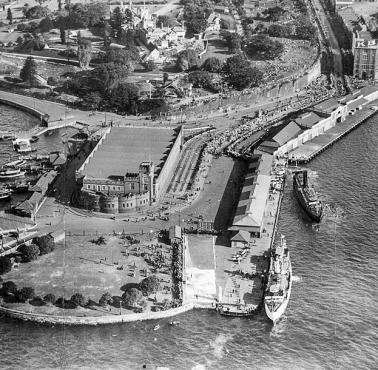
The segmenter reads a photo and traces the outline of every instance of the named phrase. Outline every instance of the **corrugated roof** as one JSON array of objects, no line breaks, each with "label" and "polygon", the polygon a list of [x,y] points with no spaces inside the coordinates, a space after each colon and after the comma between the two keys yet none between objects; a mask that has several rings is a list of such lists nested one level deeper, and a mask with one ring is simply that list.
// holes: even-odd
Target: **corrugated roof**
[{"label": "corrugated roof", "polygon": [[314,109],[321,111],[321,112],[330,113],[336,109],[338,106],[339,108],[339,104],[337,100],[333,98],[330,98],[314,106]]},{"label": "corrugated roof", "polygon": [[309,113],[305,113],[298,117],[295,121],[300,127],[305,128],[310,128],[317,123],[323,119],[313,112],[307,112]]},{"label": "corrugated roof", "polygon": [[252,171],[254,172],[252,173],[258,172],[258,174],[265,175],[270,175],[273,161],[273,156],[269,154],[264,153],[256,156],[252,158],[252,160],[249,165],[248,170],[248,174]]},{"label": "corrugated roof", "polygon": [[103,141],[98,147],[93,156],[81,171],[84,176],[95,178],[107,178],[110,176],[123,176],[127,173],[139,173],[139,165],[143,162],[151,160],[155,166],[155,173],[158,173],[162,167],[173,143],[177,135],[176,131],[170,128],[123,127],[112,127],[110,131],[105,137]]},{"label": "corrugated roof", "polygon": [[293,121],[292,121],[288,124],[273,137],[272,140],[276,142],[281,146],[288,142],[290,140],[297,136],[303,130]]},{"label": "corrugated roof", "polygon": [[348,109],[351,110],[353,110],[367,103],[368,102],[365,98],[361,97],[360,98],[353,102],[348,105]]},{"label": "corrugated roof", "polygon": [[239,230],[231,239],[231,241],[236,241],[247,242],[247,244],[250,240],[250,233],[247,231],[243,230]]}]

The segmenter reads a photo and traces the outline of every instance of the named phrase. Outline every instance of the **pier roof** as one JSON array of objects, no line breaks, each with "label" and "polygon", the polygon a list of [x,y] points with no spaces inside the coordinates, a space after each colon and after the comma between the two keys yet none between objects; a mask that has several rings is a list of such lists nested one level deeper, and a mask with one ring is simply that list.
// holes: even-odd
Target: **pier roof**
[{"label": "pier roof", "polygon": [[351,102],[348,106],[349,111],[350,110],[353,110],[369,102],[365,99],[366,98],[361,97],[360,98],[356,100]]},{"label": "pier roof", "polygon": [[84,176],[95,178],[107,178],[110,176],[123,176],[127,173],[138,173],[140,163],[147,161],[151,161],[155,165],[155,174],[161,169],[173,143],[177,135],[176,131],[171,128],[131,127],[113,127],[105,136],[102,142],[93,153],[93,157],[88,162],[81,171]]},{"label": "pier roof", "polygon": [[330,98],[314,106],[313,108],[318,111],[330,114],[331,113],[336,109],[339,107],[339,102],[334,98]]},{"label": "pier roof", "polygon": [[316,114],[317,113],[312,112],[308,112],[301,115],[297,118],[296,117],[295,121],[300,127],[305,128],[310,128],[314,125],[322,120],[323,119]]},{"label": "pier roof", "polygon": [[277,146],[281,146],[285,144],[290,140],[297,136],[298,134],[302,132],[302,129],[293,121],[291,121],[291,122],[281,129],[272,139],[272,141],[274,141],[279,145]]},{"label": "pier roof", "polygon": [[271,176],[263,175],[258,174],[253,191],[247,199],[241,199],[238,204],[235,214],[231,230],[245,230],[253,232],[260,232],[263,224],[263,219],[265,207],[269,192],[271,179]]},{"label": "pier roof", "polygon": [[256,173],[263,175],[270,175],[273,160],[273,156],[269,154],[264,153],[255,157],[254,157],[249,165],[248,169],[248,173],[252,172],[254,173],[258,172]]}]

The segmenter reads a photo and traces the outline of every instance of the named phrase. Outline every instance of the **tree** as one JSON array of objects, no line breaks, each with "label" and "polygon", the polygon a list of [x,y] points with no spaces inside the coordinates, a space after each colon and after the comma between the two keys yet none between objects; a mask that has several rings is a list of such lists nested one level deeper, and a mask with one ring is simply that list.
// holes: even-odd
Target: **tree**
[{"label": "tree", "polygon": [[240,50],[241,48],[241,39],[240,35],[236,33],[233,33],[226,31],[222,32],[221,33],[222,36],[226,42],[228,48],[231,53],[234,53]]},{"label": "tree", "polygon": [[41,5],[48,0],[35,0]]},{"label": "tree", "polygon": [[142,292],[147,295],[157,292],[160,288],[160,282],[157,276],[155,275],[151,275],[142,280],[140,284],[139,285]]},{"label": "tree", "polygon": [[89,67],[89,64],[91,59],[92,49],[92,45],[90,40],[81,38],[82,37],[78,37],[78,57],[80,68],[85,69]]},{"label": "tree", "polygon": [[212,80],[213,78],[211,73],[206,71],[194,71],[190,73],[188,77],[190,83],[191,82],[192,83],[194,87],[205,88],[209,88],[207,87],[211,86]]},{"label": "tree", "polygon": [[47,304],[49,304],[54,305],[56,301],[56,298],[54,294],[48,293],[50,294],[45,295],[43,299]]},{"label": "tree", "polygon": [[55,243],[54,238],[51,234],[47,234],[40,237],[37,237],[33,238],[32,243],[37,245],[38,246],[40,251],[40,255],[44,255],[54,251],[55,247]]},{"label": "tree", "polygon": [[60,36],[61,42],[62,44],[66,44],[66,34],[64,26],[61,26],[60,29]]},{"label": "tree", "polygon": [[58,10],[61,11],[62,9],[62,0],[57,0],[58,2]]},{"label": "tree", "polygon": [[105,306],[113,303],[113,299],[110,293],[108,292],[107,292],[103,294],[99,300],[99,305],[101,306]]},{"label": "tree", "polygon": [[159,15],[157,19],[157,26],[160,27],[168,27],[170,22],[170,20],[169,16],[165,15]]},{"label": "tree", "polygon": [[10,272],[12,268],[12,263],[9,257],[5,256],[1,256],[0,259],[0,275],[3,274]]},{"label": "tree", "polygon": [[138,100],[139,100],[139,93],[138,89],[135,84],[124,82],[122,82],[117,84],[114,88],[110,90],[109,96],[109,100],[114,108],[115,108],[121,113],[127,112],[131,113],[135,113]]},{"label": "tree", "polygon": [[12,24],[13,20],[13,16],[12,13],[11,8],[8,8],[7,13],[7,18],[6,18],[9,22],[9,24]]},{"label": "tree", "polygon": [[25,82],[29,84],[31,84],[35,74],[37,73],[37,65],[34,59],[30,56],[25,60],[25,61],[24,65],[20,72],[20,78]]},{"label": "tree", "polygon": [[40,253],[40,251],[37,245],[33,244],[28,245],[24,244],[18,248],[18,251],[22,253],[23,261],[28,262],[32,261],[37,259]]},{"label": "tree", "polygon": [[291,36],[291,30],[290,26],[286,25],[272,24],[274,25],[269,26],[268,31],[268,35],[272,37],[280,37],[287,38]]},{"label": "tree", "polygon": [[76,293],[71,297],[70,301],[73,302],[71,303],[77,307],[78,306],[84,307],[86,305],[87,301],[84,296],[80,293]]},{"label": "tree", "polygon": [[256,35],[249,38],[248,42],[246,46],[246,51],[249,56],[254,57],[260,59],[275,59],[279,57],[284,51],[284,47],[282,43],[278,41],[272,39],[266,35]]},{"label": "tree", "polygon": [[276,22],[284,15],[286,11],[282,8],[279,6],[275,6],[264,10],[263,13],[267,18],[267,20],[274,22]]},{"label": "tree", "polygon": [[113,31],[113,35],[118,38],[120,36],[122,29],[123,31],[122,27],[126,20],[126,15],[121,11],[120,7],[117,6],[113,11],[111,14],[110,18],[109,23]]},{"label": "tree", "polygon": [[114,87],[116,83],[121,81],[126,78],[129,74],[129,69],[126,65],[111,63],[103,63],[98,66],[93,70],[91,71],[92,91],[94,89],[98,91],[104,92]]},{"label": "tree", "polygon": [[135,61],[139,59],[139,55],[137,50],[136,48],[124,49],[118,49],[110,48],[106,53],[105,58],[105,62],[108,63],[113,63],[118,64],[125,65],[130,69],[132,69],[134,65]]},{"label": "tree", "polygon": [[209,72],[214,73],[219,73],[222,69],[223,64],[220,59],[219,59],[216,57],[210,57],[205,60],[202,65],[202,69]]},{"label": "tree", "polygon": [[156,67],[155,62],[151,60],[148,60],[145,64],[145,70],[148,71],[153,71]]},{"label": "tree", "polygon": [[14,294],[17,292],[17,285],[12,281],[5,281],[7,282],[3,282],[2,287],[3,294],[7,295]]},{"label": "tree", "polygon": [[250,66],[250,63],[244,58],[240,55],[234,55],[226,60],[223,70],[226,76],[226,78],[229,84],[239,90],[242,90],[250,86],[257,86],[261,82],[262,78],[262,72],[256,68]]},{"label": "tree", "polygon": [[132,29],[128,29],[126,30],[121,30],[121,32],[117,35],[117,39],[119,43],[129,48],[131,48],[135,46],[135,31]]},{"label": "tree", "polygon": [[179,54],[176,62],[176,66],[179,71],[183,71],[196,68],[198,65],[198,56],[197,52],[193,49],[186,49]]},{"label": "tree", "polygon": [[38,29],[39,27],[40,32],[44,33],[48,32],[55,27],[50,17],[45,17],[47,18],[42,19],[39,24]]},{"label": "tree", "polygon": [[50,15],[51,14],[50,10],[46,7],[43,7],[39,5],[32,7],[27,9],[25,13],[25,17],[28,19],[37,19],[44,18]]},{"label": "tree", "polygon": [[31,300],[35,297],[35,293],[34,288],[30,287],[23,287],[23,288],[18,291],[17,290],[16,296],[18,300],[22,302],[26,302],[27,300]]},{"label": "tree", "polygon": [[124,304],[128,306],[135,307],[136,304],[142,300],[143,296],[141,291],[135,288],[131,288],[123,293],[122,297]]}]

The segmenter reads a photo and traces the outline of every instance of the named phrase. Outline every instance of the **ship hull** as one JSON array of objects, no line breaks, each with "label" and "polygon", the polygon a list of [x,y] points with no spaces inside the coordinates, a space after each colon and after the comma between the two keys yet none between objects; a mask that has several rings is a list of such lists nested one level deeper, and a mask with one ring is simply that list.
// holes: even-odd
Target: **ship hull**
[{"label": "ship hull", "polygon": [[298,201],[302,208],[311,219],[317,222],[321,222],[322,213],[322,209],[318,212],[316,212],[310,208],[304,196],[302,190],[301,192],[302,187],[299,183],[298,185],[298,181],[295,176],[293,181],[294,181],[293,185],[294,193]]},{"label": "ship hull", "polygon": [[291,264],[290,262],[289,277],[289,285],[286,298],[282,303],[279,308],[275,311],[270,310],[269,306],[264,302],[264,306],[266,315],[272,322],[274,325],[278,322],[285,312],[289,302],[291,294],[292,284],[292,269]]}]

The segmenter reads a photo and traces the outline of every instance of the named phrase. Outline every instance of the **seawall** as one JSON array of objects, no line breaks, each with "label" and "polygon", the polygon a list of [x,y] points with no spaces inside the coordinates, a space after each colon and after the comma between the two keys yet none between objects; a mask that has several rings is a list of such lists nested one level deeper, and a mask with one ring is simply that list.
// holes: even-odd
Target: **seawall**
[{"label": "seawall", "polygon": [[16,108],[34,116],[43,123],[47,124],[48,119],[48,115],[38,110],[16,102],[15,101],[2,98],[0,98],[0,104],[1,104]]},{"label": "seawall", "polygon": [[12,318],[21,320],[34,322],[42,324],[57,325],[100,325],[139,321],[146,320],[157,320],[167,318],[169,318],[193,309],[194,305],[190,303],[182,306],[164,311],[152,312],[136,313],[120,315],[89,316],[59,316],[33,313],[16,310],[0,306],[0,313]]}]

